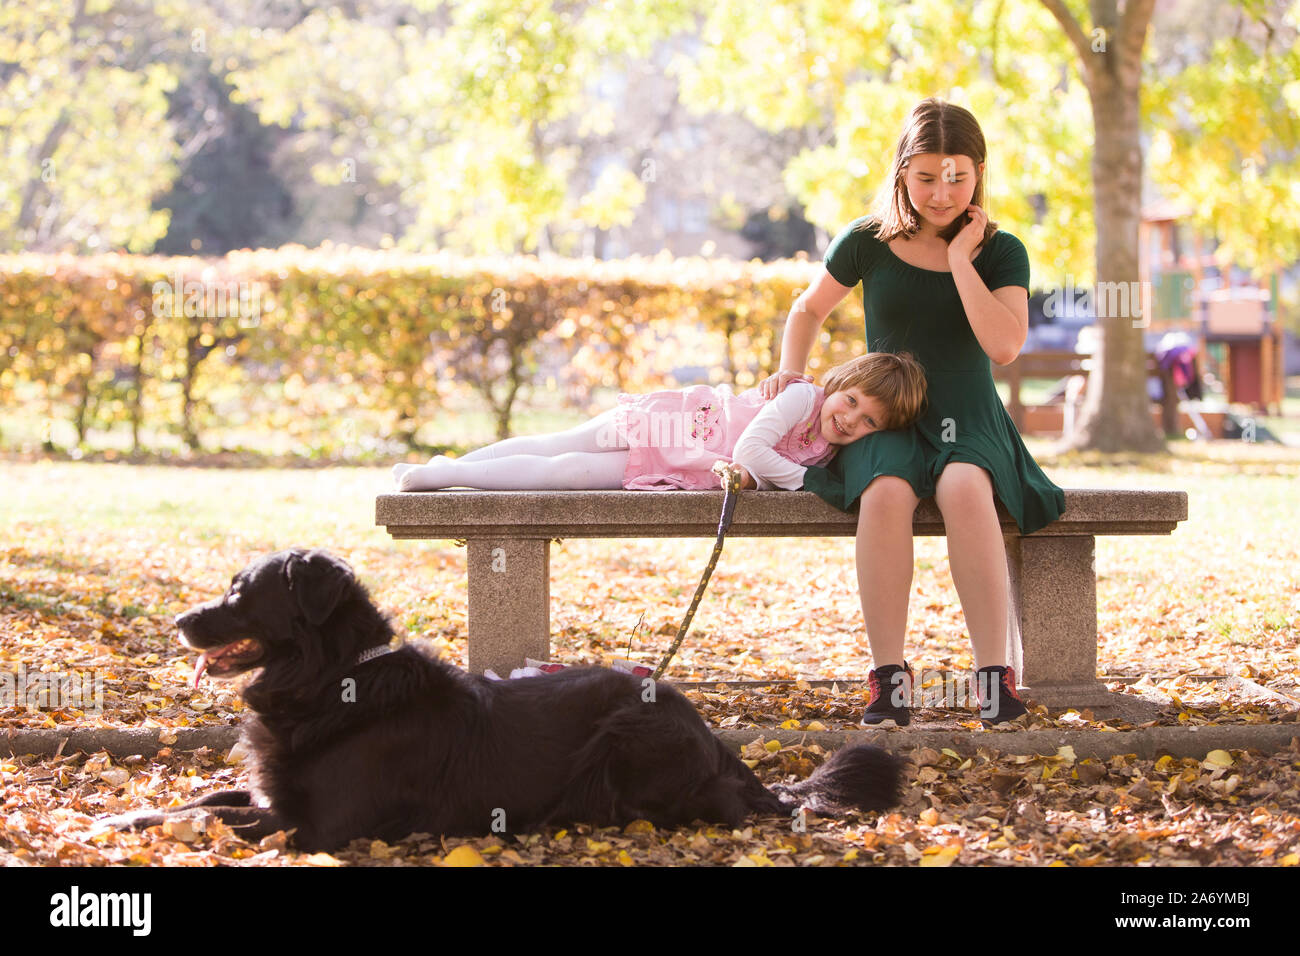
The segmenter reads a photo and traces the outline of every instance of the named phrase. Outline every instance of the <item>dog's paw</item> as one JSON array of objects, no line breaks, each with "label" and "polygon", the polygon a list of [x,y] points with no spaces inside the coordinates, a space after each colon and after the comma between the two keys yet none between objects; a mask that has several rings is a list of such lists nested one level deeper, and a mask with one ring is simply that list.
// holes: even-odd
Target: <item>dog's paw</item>
[{"label": "dog's paw", "polygon": [[167,818],[167,814],[155,809],[145,809],[104,818],[99,821],[102,826],[122,831],[142,830],[152,826],[162,825]]}]

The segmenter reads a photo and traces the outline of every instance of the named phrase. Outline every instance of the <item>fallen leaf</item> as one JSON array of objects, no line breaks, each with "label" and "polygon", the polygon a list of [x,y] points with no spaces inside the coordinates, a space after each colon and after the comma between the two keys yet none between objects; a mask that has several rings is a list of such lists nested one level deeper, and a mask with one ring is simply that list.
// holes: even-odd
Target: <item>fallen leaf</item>
[{"label": "fallen leaf", "polygon": [[927,848],[921,856],[919,863],[920,867],[946,867],[951,865],[959,855],[961,848],[954,846],[940,848],[936,847]]},{"label": "fallen leaf", "polygon": [[1233,766],[1234,763],[1231,755],[1228,751],[1220,749],[1209,751],[1202,765],[1208,769],[1219,768],[1227,768]]},{"label": "fallen leaf", "polygon": [[467,844],[462,844],[446,854],[442,861],[442,865],[448,867],[473,867],[485,865],[484,859],[475,848]]}]

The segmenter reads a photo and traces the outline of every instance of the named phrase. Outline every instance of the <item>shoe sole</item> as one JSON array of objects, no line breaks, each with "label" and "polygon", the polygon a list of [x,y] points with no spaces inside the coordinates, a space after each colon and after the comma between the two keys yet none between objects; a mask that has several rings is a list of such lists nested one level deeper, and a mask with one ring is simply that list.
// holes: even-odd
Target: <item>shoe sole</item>
[{"label": "shoe sole", "polygon": [[885,718],[879,721],[869,723],[864,720],[859,722],[859,726],[866,729],[887,729],[904,727],[910,725],[910,720],[901,723],[893,718]]},{"label": "shoe sole", "polygon": [[1018,715],[1006,717],[988,718],[976,715],[978,720],[987,728],[998,726],[1002,726],[1013,723],[1025,714],[1018,714]]}]

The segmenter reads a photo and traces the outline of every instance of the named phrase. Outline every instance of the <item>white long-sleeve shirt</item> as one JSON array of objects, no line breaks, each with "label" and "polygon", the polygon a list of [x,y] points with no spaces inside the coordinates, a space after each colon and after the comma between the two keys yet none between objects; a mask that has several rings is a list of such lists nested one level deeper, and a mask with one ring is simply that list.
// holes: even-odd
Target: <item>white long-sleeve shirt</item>
[{"label": "white long-sleeve shirt", "polygon": [[754,478],[759,490],[797,490],[803,486],[806,467],[797,464],[775,451],[774,446],[796,426],[808,421],[816,404],[816,390],[812,384],[800,381],[790,384],[774,398],[767,402],[742,433],[733,450],[732,459],[746,469]]}]

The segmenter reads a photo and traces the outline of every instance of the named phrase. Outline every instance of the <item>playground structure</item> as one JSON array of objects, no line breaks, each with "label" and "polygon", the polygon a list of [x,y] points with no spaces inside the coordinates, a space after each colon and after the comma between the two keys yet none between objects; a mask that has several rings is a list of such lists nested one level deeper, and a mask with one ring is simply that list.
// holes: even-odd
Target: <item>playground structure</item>
[{"label": "playground structure", "polygon": [[1228,406],[1248,406],[1251,413],[1279,414],[1285,391],[1283,360],[1283,330],[1278,314],[1278,268],[1272,269],[1261,279],[1230,265],[1225,267],[1214,253],[1216,242],[1179,223],[1189,210],[1163,201],[1144,208],[1140,228],[1140,278],[1148,296],[1152,331],[1181,330],[1199,339],[1206,370],[1222,383]]},{"label": "playground structure", "polygon": [[[1180,224],[1187,211],[1163,201],[1144,208],[1140,228],[1141,315],[1145,318],[1153,417],[1167,436],[1218,438],[1255,435],[1253,415],[1280,415],[1285,392],[1283,328],[1277,313],[1277,269],[1259,281],[1233,267],[1221,268],[1213,253],[1215,243]],[[1096,336],[1095,327],[1083,327],[1074,348],[1025,351],[1010,366],[994,368],[995,378],[1009,384],[1008,412],[1023,435],[1067,436],[1072,431],[1093,357],[1088,342]],[[1057,379],[1042,402],[1025,404],[1020,389],[1027,379]],[[1189,383],[1184,372],[1174,370],[1170,352],[1181,345],[1195,358],[1195,376]],[[1219,395],[1209,401],[1201,398],[1202,384]]]}]

